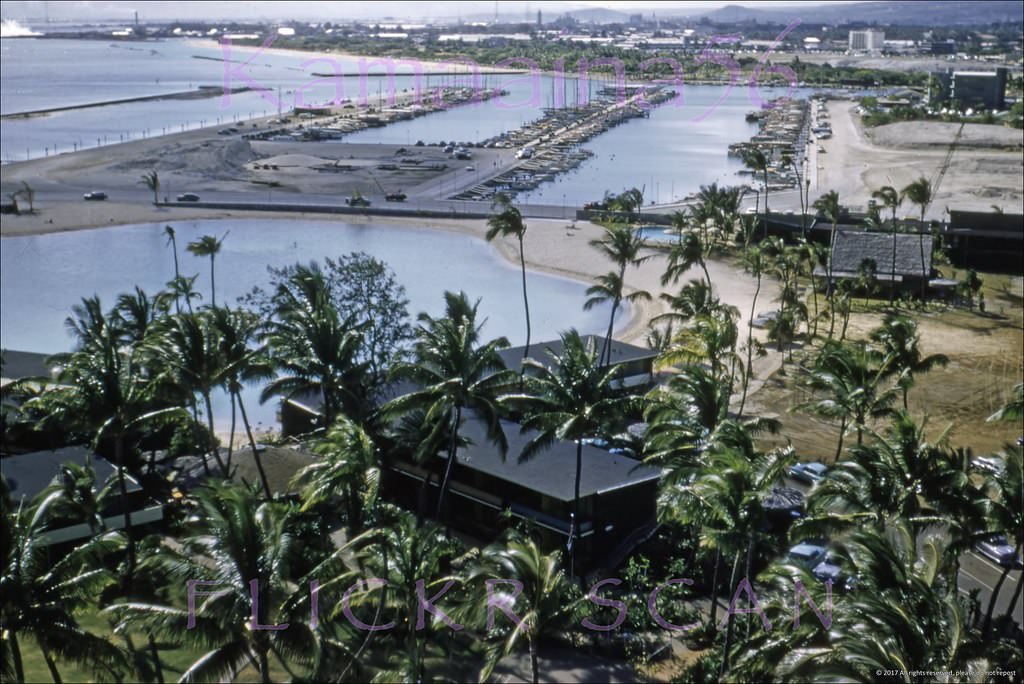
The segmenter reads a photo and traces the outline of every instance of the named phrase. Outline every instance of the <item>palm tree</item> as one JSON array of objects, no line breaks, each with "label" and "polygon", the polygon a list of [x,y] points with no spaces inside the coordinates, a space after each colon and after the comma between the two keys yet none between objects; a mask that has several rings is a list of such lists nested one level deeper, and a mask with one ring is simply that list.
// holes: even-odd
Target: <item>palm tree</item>
[{"label": "palm tree", "polygon": [[745,406],[750,379],[753,373],[752,358],[754,343],[753,337],[754,319],[757,301],[761,287],[761,280],[764,267],[764,261],[762,251],[756,247],[746,251],[745,262],[748,268],[754,273],[756,280],[756,288],[751,303],[751,311],[750,318],[747,323],[748,332],[746,346],[746,359],[743,377],[743,389],[738,414],[742,415]]},{"label": "palm tree", "polygon": [[526,339],[524,351],[524,359],[529,356],[531,336],[531,328],[527,288],[524,246],[524,238],[527,227],[520,211],[512,205],[511,200],[506,194],[498,193],[495,203],[499,211],[488,219],[489,230],[486,234],[486,240],[491,241],[498,237],[514,237],[518,240],[521,264],[522,286],[526,324]]},{"label": "palm tree", "polygon": [[[312,577],[330,577],[328,581],[321,583],[320,592],[329,598],[337,596],[357,582],[369,577],[387,581],[386,589],[364,582],[358,591],[348,593],[352,609],[368,623],[380,625],[387,619],[391,629],[380,632],[369,631],[361,635],[363,642],[346,668],[338,675],[337,671],[328,673],[340,681],[369,680],[369,677],[350,677],[349,670],[353,668],[368,669],[367,662],[372,663],[378,671],[373,680],[388,682],[396,681],[417,682],[434,680],[428,673],[428,667],[440,660],[430,647],[438,639],[429,637],[436,631],[448,631],[452,624],[439,616],[427,620],[419,596],[419,586],[425,596],[432,596],[458,580],[445,571],[454,564],[464,562],[456,557],[459,545],[436,524],[418,525],[414,517],[385,504],[381,509],[382,523],[351,540],[320,568],[311,573]],[[346,556],[352,557],[359,569],[353,572],[347,563],[340,562]],[[374,652],[369,641],[375,633],[382,644]]]},{"label": "palm tree", "polygon": [[98,297],[92,297],[75,306],[65,324],[77,338],[75,352],[53,356],[50,363],[58,365],[57,384],[29,403],[43,409],[42,427],[54,423],[91,436],[91,449],[99,450],[112,442],[114,463],[117,471],[125,530],[129,538],[127,576],[131,578],[135,565],[135,549],[132,537],[131,511],[127,501],[126,472],[139,429],[149,423],[181,417],[182,410],[163,391],[160,378],[151,377],[144,367],[139,349],[130,347],[113,314],[104,314]]},{"label": "palm tree", "polygon": [[1018,420],[1024,416],[1024,383],[1019,383],[1013,387],[1011,394],[1011,399],[997,411],[988,418],[986,422]]},{"label": "palm tree", "polygon": [[[173,227],[167,224],[164,229],[164,233],[168,238],[167,244],[171,246],[174,265],[175,282],[181,277],[179,268],[179,264],[177,252],[176,237],[176,233]],[[180,314],[180,297],[176,295],[175,297],[176,313]]]},{"label": "palm tree", "polygon": [[274,396],[290,397],[310,393],[318,394],[322,403],[323,425],[330,426],[341,413],[362,423],[367,422],[374,408],[369,400],[371,388],[367,387],[367,363],[358,361],[363,342],[362,331],[352,316],[343,319],[331,301],[329,288],[322,273],[317,268],[298,267],[285,286],[279,288],[280,301],[275,314],[276,320],[267,323],[267,339],[269,355],[279,376],[265,387],[260,396],[261,403]]},{"label": "palm tree", "polygon": [[[830,191],[814,202],[813,207],[832,223],[832,228],[830,238],[829,254],[827,264],[827,297],[831,303],[834,293],[833,270],[833,261],[835,246],[837,226],[841,210],[838,192]],[[829,339],[833,337],[835,320],[835,307],[830,305],[830,322]]]},{"label": "palm tree", "polygon": [[508,445],[500,421],[500,396],[509,385],[516,373],[506,369],[498,351],[510,346],[504,337],[481,344],[480,333],[483,323],[477,323],[479,300],[471,305],[465,293],[445,292],[446,310],[444,317],[436,318],[421,313],[415,348],[415,361],[397,365],[393,372],[394,379],[413,382],[419,388],[388,403],[383,409],[383,414],[394,416],[420,409],[425,411],[425,422],[438,430],[450,429],[450,441],[435,514],[440,520],[452,469],[457,454],[459,433],[464,411],[471,411],[485,426],[487,439],[505,455]]},{"label": "palm tree", "polygon": [[149,190],[153,192],[154,199],[153,200],[154,205],[158,204],[159,202],[160,179],[156,170],[151,170],[143,175],[139,183],[145,185]]},{"label": "palm tree", "polygon": [[125,293],[120,295],[112,313],[116,320],[116,324],[123,334],[127,343],[134,346],[142,343],[153,329],[154,324],[168,313],[168,294],[163,292],[151,297],[136,285],[133,293]]},{"label": "palm tree", "polygon": [[219,239],[209,235],[205,235],[187,245],[188,251],[195,255],[200,257],[209,256],[211,263],[211,306],[216,306],[215,287],[215,272],[214,268],[216,255],[219,253],[224,239],[227,237],[227,232],[223,237]]},{"label": "palm tree", "polygon": [[87,606],[106,588],[112,585],[115,579],[105,565],[107,558],[124,548],[124,540],[120,533],[98,534],[64,555],[53,557],[48,544],[46,530],[55,517],[54,509],[61,499],[47,492],[32,502],[23,501],[15,508],[10,500],[5,480],[0,479],[0,504],[2,515],[0,539],[0,590],[0,611],[3,623],[1,672],[5,681],[26,682],[19,638],[30,635],[39,649],[54,682],[62,681],[57,665],[58,658],[88,665],[107,678],[119,678],[126,665],[122,653],[108,641],[84,630],[75,618],[75,613]]},{"label": "palm tree", "polygon": [[[745,555],[746,577],[750,578],[758,541],[768,528],[767,517],[763,502],[768,493],[777,483],[784,469],[792,460],[792,447],[764,453],[757,451],[748,432],[732,423],[733,438],[712,445],[705,468],[700,469],[692,481],[663,490],[658,505],[666,509],[665,515],[684,523],[701,525],[705,538],[719,550],[730,550],[735,554],[729,587],[735,587],[741,559]],[[728,671],[734,622],[730,619],[723,651],[722,672]],[[717,603],[713,594],[712,603]]]},{"label": "palm tree", "polygon": [[[103,611],[117,620],[117,631],[141,630],[172,642],[208,650],[182,675],[182,681],[230,680],[245,667],[254,663],[264,684],[270,682],[270,653],[281,661],[308,664],[315,650],[308,622],[286,610],[297,590],[292,569],[302,551],[293,510],[285,504],[258,501],[253,490],[223,483],[200,491],[195,497],[202,513],[192,519],[180,544],[163,546],[149,561],[164,570],[171,579],[198,592],[211,591],[188,609],[139,602],[114,604]],[[288,629],[254,628],[288,623]],[[196,582],[208,582],[211,589],[196,588]],[[308,594],[307,586],[298,590]]]},{"label": "palm tree", "polygon": [[945,367],[949,362],[949,358],[942,354],[923,356],[920,347],[920,337],[915,320],[909,317],[895,314],[887,314],[882,325],[871,332],[871,339],[879,345],[884,353],[892,358],[890,373],[898,378],[897,382],[902,392],[904,410],[908,410],[908,391],[914,384],[916,374],[929,372],[937,367]]},{"label": "palm tree", "polygon": [[[1003,452],[1005,467],[1001,472],[988,474],[985,478],[986,497],[984,501],[985,511],[991,530],[1004,531],[1015,547],[1018,554],[1024,546],[1024,513],[1020,504],[1024,499],[1024,460],[1020,446],[1007,445]],[[1010,563],[1004,567],[990,598],[983,627],[983,638],[987,639],[991,626],[995,606],[1000,590],[1012,567]],[[1018,578],[1017,587],[1007,613],[1012,618],[1015,605],[1021,594],[1021,580]]]},{"label": "palm tree", "polygon": [[629,412],[637,407],[639,399],[618,394],[615,381],[620,369],[604,366],[596,357],[596,350],[592,339],[587,344],[575,329],[561,335],[562,355],[556,355],[549,350],[551,364],[544,364],[528,358],[526,362],[534,371],[527,375],[527,395],[520,398],[526,410],[526,417],[522,423],[523,431],[536,430],[520,455],[520,461],[528,461],[557,441],[573,441],[576,445],[576,464],[574,488],[573,525],[571,532],[570,572],[574,572],[575,548],[582,522],[579,513],[583,439],[597,434],[611,434]]},{"label": "palm tree", "polygon": [[712,289],[705,281],[692,279],[679,290],[678,294],[674,295],[663,293],[659,297],[670,306],[670,311],[651,318],[651,323],[658,323],[664,320],[687,322],[700,315],[708,315],[721,306],[720,302],[714,294]]},{"label": "palm tree", "polygon": [[668,264],[661,280],[663,286],[668,285],[669,282],[676,283],[680,277],[694,265],[699,265],[704,273],[709,289],[712,284],[706,265],[704,245],[699,237],[694,233],[688,232],[676,243],[670,248]]},{"label": "palm tree", "polygon": [[764,186],[765,204],[764,212],[766,219],[769,212],[768,203],[768,194],[769,190],[768,175],[770,164],[765,154],[759,149],[753,149],[744,155],[743,161],[745,166],[754,173],[761,172],[763,175]]},{"label": "palm tree", "polygon": [[214,389],[225,383],[226,366],[218,329],[210,312],[202,311],[198,313],[169,316],[159,321],[159,331],[146,343],[147,350],[161,365],[163,374],[192,395],[198,393],[203,400],[209,440],[209,451],[225,479],[230,477],[229,468],[221,458],[216,438],[212,404],[212,396]]},{"label": "palm tree", "polygon": [[894,302],[895,292],[896,249],[896,237],[898,230],[898,224],[896,215],[903,198],[895,188],[891,186],[885,186],[872,193],[872,197],[881,201],[883,206],[891,210],[892,214],[890,219],[891,223],[892,241],[892,258],[890,278],[890,288],[889,305],[892,306]]},{"label": "palm tree", "polygon": [[[706,363],[715,378],[721,380],[728,369],[735,370],[737,360],[735,354],[738,337],[737,321],[739,317],[738,309],[727,305],[720,305],[708,313],[694,317],[689,324],[678,332],[669,347],[659,358],[659,363],[666,365],[673,365],[681,363]],[[730,393],[733,383],[729,382]]]},{"label": "palm tree", "polygon": [[[267,500],[274,498],[270,488],[248,418],[242,395],[245,383],[270,378],[274,373],[264,346],[256,344],[260,319],[248,311],[214,307],[210,313],[215,331],[223,364],[220,378],[240,411],[244,427]],[[234,429],[234,414],[231,422]],[[231,441],[235,434],[232,428]]]},{"label": "palm tree", "polygon": [[352,420],[341,415],[323,438],[316,443],[313,449],[322,458],[299,471],[292,480],[303,485],[303,511],[324,502],[341,493],[347,511],[347,520],[349,531],[354,536],[364,530],[367,510],[372,508],[379,495],[382,466],[380,451],[362,428]]},{"label": "palm tree", "polygon": [[871,443],[850,447],[849,457],[837,462],[828,475],[812,492],[808,501],[808,516],[793,527],[794,536],[840,535],[851,530],[870,527],[880,532],[897,520],[922,526],[940,520],[947,528],[956,527],[955,536],[966,540],[974,531],[971,524],[957,525],[956,519],[976,517],[981,496],[973,490],[957,453],[947,448],[945,433],[933,443],[926,441],[923,428],[904,412],[895,415],[883,434],[871,433]]},{"label": "palm tree", "polygon": [[[616,313],[623,296],[625,273],[628,266],[639,266],[650,257],[640,255],[644,242],[640,232],[620,223],[605,227],[605,234],[600,240],[591,240],[589,244],[597,249],[617,266],[617,270],[599,278],[599,283],[586,292],[602,301],[612,300],[612,308],[609,325],[600,360],[605,363],[605,355],[610,360],[610,347]],[[649,298],[649,294],[638,290],[631,296],[636,299]],[[594,305],[589,303],[588,309]]]},{"label": "palm tree", "polygon": [[[466,621],[487,633],[487,661],[479,676],[479,682],[488,681],[500,660],[515,650],[518,644],[525,638],[530,658],[533,684],[539,683],[538,642],[544,634],[563,633],[570,623],[577,601],[568,600],[573,586],[565,574],[559,552],[545,554],[534,540],[514,530],[509,530],[502,540],[482,550],[468,570],[464,581],[471,592],[464,611]],[[488,624],[489,602],[480,600],[486,593],[487,581],[496,579],[504,583],[519,582],[516,592],[508,598],[512,604],[510,608],[520,621],[516,624],[499,630]]]},{"label": "palm tree", "polygon": [[896,388],[881,389],[882,379],[888,376],[893,362],[892,357],[883,355],[862,342],[845,344],[828,341],[822,349],[812,369],[807,372],[807,386],[818,393],[820,397],[796,408],[808,409],[815,414],[840,421],[839,439],[835,459],[839,459],[842,452],[843,438],[848,426],[853,425],[857,432],[857,444],[861,444],[868,417],[879,417],[889,414],[895,397]]},{"label": "palm tree", "polygon": [[[731,672],[731,678],[750,681],[877,681],[879,671],[891,666],[909,673],[918,669],[937,671],[970,670],[987,664],[977,657],[984,645],[973,635],[954,586],[946,582],[940,566],[949,555],[941,533],[899,522],[880,532],[872,528],[858,529],[836,542],[837,554],[856,580],[858,589],[837,595],[830,625],[826,628],[806,609],[798,628],[766,631],[749,644]],[[826,599],[805,570],[787,564],[773,566],[764,577],[772,588],[763,605],[768,615],[786,621],[792,614],[792,587],[794,575],[803,578],[820,606]]]},{"label": "palm tree", "polygon": [[601,362],[605,362],[606,355],[610,364],[611,350],[611,335],[613,330],[615,316],[620,303],[624,300],[630,303],[637,301],[649,301],[652,297],[647,291],[637,290],[625,295],[625,284],[621,274],[613,270],[596,277],[596,283],[587,289],[585,293],[588,297],[584,304],[584,310],[587,311],[608,301],[612,301],[612,309],[608,332],[602,348]]},{"label": "palm tree", "polygon": [[903,188],[900,192],[901,199],[906,199],[920,208],[920,224],[918,230],[921,265],[922,269],[922,286],[921,295],[923,301],[925,297],[929,275],[926,271],[926,262],[923,238],[926,229],[925,222],[925,214],[933,199],[933,191],[930,181],[923,176]]}]

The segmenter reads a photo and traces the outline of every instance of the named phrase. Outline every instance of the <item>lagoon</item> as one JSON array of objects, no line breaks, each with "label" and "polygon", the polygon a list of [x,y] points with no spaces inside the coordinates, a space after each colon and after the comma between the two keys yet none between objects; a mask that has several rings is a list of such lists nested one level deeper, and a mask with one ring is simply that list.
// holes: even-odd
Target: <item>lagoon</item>
[{"label": "lagoon", "polygon": [[[209,259],[191,256],[183,246],[202,235],[226,236],[216,262],[218,304],[232,303],[255,286],[267,284],[266,266],[282,266],[362,251],[387,262],[406,289],[412,318],[422,311],[436,316],[444,311],[443,292],[463,290],[472,298],[481,298],[480,317],[484,321],[483,340],[506,335],[513,346],[526,341],[518,267],[501,257],[493,246],[478,238],[457,233],[393,226],[385,223],[351,224],[329,221],[228,219],[175,222],[182,275],[199,274],[194,288],[209,297]],[[47,353],[67,351],[74,342],[63,326],[72,306],[95,293],[106,308],[111,308],[117,295],[139,286],[152,295],[174,277],[172,254],[161,224],[142,224],[55,234],[4,238],[0,255],[3,283],[0,293],[0,347]],[[532,272],[528,278],[534,342],[555,338],[559,332],[574,327],[585,333],[603,334],[607,324],[608,306],[583,312],[586,284],[551,275]],[[267,404],[254,419],[268,425],[274,422],[274,406]],[[226,419],[227,403],[224,399],[215,414]],[[630,315],[627,310],[616,317],[624,326]]]}]

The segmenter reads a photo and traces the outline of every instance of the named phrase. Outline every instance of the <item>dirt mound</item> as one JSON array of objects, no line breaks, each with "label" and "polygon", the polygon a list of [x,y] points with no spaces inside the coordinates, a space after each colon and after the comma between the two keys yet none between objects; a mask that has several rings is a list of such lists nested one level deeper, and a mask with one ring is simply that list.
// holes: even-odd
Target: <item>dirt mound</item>
[{"label": "dirt mound", "polygon": [[[894,123],[866,129],[865,133],[874,144],[886,147],[896,147],[905,148],[938,146],[947,147],[954,139],[961,124],[954,123],[913,121]],[[960,147],[973,148],[1021,149],[1024,145],[1024,131],[999,125],[975,124],[966,124],[959,142]]]}]

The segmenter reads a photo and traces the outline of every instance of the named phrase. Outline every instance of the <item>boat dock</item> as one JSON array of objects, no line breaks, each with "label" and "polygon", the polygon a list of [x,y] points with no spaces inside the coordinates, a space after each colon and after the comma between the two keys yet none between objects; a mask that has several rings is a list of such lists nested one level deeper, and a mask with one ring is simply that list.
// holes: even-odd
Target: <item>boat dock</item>
[{"label": "boat dock", "polygon": [[596,98],[582,107],[553,109],[546,110],[544,116],[513,131],[507,132],[483,142],[482,147],[518,148],[531,151],[510,168],[449,198],[459,200],[488,200],[501,193],[513,196],[519,192],[527,192],[560,174],[575,168],[592,155],[590,151],[580,147],[583,143],[631,119],[648,117],[650,107],[660,105],[675,96],[675,91],[660,86],[634,88],[630,97],[611,100],[607,97]]},{"label": "boat dock", "polygon": [[[728,149],[728,156],[743,158],[753,151],[760,151],[768,161],[768,182],[770,190],[793,188],[799,183],[793,165],[800,168],[805,152],[805,144],[808,139],[809,117],[809,102],[801,99],[778,98],[762,106],[760,111],[747,113],[746,118],[747,122],[758,122],[759,130],[749,141],[731,144]],[[761,173],[745,169],[739,173],[755,175],[755,180],[763,180]]]}]

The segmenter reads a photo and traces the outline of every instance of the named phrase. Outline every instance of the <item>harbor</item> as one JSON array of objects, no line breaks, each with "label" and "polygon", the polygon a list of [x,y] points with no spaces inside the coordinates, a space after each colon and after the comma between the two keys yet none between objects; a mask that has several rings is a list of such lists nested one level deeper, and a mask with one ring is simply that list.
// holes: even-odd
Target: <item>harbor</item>
[{"label": "harbor", "polygon": [[[728,145],[728,156],[746,160],[753,153],[760,152],[768,163],[767,180],[769,190],[783,190],[797,187],[800,182],[796,171],[803,163],[807,143],[810,139],[810,108],[808,100],[801,99],[777,98],[763,105],[759,111],[749,112],[745,120],[758,123],[758,132],[747,141]],[[747,168],[738,173],[753,175],[755,180],[764,181],[765,172]]]},{"label": "harbor", "polygon": [[546,109],[544,116],[516,130],[501,134],[483,142],[482,147],[518,148],[517,162],[497,175],[492,177],[450,197],[456,200],[489,200],[500,194],[514,196],[518,193],[531,191],[541,184],[577,167],[592,156],[592,152],[580,146],[595,137],[633,119],[649,117],[650,108],[664,103],[676,96],[675,91],[661,86],[635,87],[627,99],[614,89],[603,89],[599,96],[582,106],[573,108]]}]

